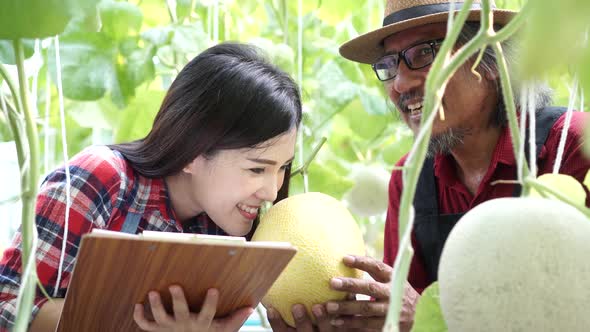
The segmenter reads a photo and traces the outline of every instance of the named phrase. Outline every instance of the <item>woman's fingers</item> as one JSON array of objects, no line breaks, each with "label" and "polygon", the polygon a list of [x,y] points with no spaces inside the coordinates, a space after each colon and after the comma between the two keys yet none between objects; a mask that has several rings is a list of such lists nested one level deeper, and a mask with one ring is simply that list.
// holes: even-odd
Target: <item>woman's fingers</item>
[{"label": "woman's fingers", "polygon": [[213,325],[223,331],[236,331],[240,329],[240,328],[254,311],[254,308],[248,307],[244,307],[246,308],[241,308],[235,311],[230,315],[224,318],[215,320]]},{"label": "woman's fingers", "polygon": [[182,287],[177,285],[169,286],[169,290],[171,294],[174,316],[176,320],[185,321],[190,318],[190,312]]},{"label": "woman's fingers", "polygon": [[148,295],[152,312],[154,318],[157,323],[163,326],[169,326],[174,324],[174,318],[169,315],[166,311],[162,303],[159,292],[154,291],[150,291]]},{"label": "woman's fingers", "polygon": [[219,297],[219,291],[216,289],[208,289],[206,297],[199,313],[197,317],[197,321],[199,326],[207,327],[208,328],[211,324],[215,316],[216,311]]},{"label": "woman's fingers", "polygon": [[136,323],[142,330],[147,331],[153,331],[157,329],[158,328],[158,324],[154,322],[150,321],[145,317],[145,313],[144,306],[141,304],[136,304],[134,308],[133,316],[134,320]]}]

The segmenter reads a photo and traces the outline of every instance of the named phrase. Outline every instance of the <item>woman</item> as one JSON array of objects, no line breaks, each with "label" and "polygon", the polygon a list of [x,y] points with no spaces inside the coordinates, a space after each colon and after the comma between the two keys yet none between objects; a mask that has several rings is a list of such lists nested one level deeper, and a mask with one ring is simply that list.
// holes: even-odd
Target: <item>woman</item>
[{"label": "woman", "polygon": [[[86,148],[70,161],[71,186],[68,192],[64,167],[55,171],[46,178],[39,193],[36,208],[36,223],[39,236],[39,246],[36,254],[39,278],[48,293],[57,298],[63,298],[67,289],[81,236],[95,228],[135,233],[145,230],[239,236],[250,236],[255,226],[260,205],[286,197],[297,132],[301,119],[301,103],[298,88],[288,75],[266,62],[253,47],[227,43],[206,50],[186,65],[172,84],[155,119],[150,133],[143,139],[130,143]],[[218,290],[210,290],[200,313],[189,313],[181,287],[170,286],[174,309],[173,315],[165,313],[158,292],[150,292],[149,300],[154,320],[147,319],[142,305],[138,304],[134,312],[134,319],[140,328],[147,331],[182,331],[237,330],[252,312],[253,308],[241,308],[224,320],[213,319],[218,295]],[[0,263],[0,331],[8,330],[13,320],[22,267],[20,261],[21,245],[19,232]],[[30,331],[54,331],[64,300],[58,299],[50,304],[38,290]],[[64,228],[67,233],[67,246],[61,276],[58,271]],[[69,224],[65,227],[66,197],[70,191]]]}]

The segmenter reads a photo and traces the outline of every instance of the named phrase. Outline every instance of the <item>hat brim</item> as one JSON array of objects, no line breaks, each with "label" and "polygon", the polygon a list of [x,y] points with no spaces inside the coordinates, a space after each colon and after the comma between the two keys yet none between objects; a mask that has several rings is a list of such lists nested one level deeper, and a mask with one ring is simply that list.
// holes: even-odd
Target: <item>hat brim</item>
[{"label": "hat brim", "polygon": [[[357,37],[343,44],[339,49],[340,54],[347,59],[357,62],[371,64],[384,55],[383,40],[387,37],[395,33],[414,27],[434,23],[446,22],[448,17],[448,12],[442,12],[407,20],[394,24],[388,25]],[[518,12],[509,10],[493,9],[494,24],[506,25]],[[466,21],[480,21],[480,10],[471,10],[469,15]]]}]

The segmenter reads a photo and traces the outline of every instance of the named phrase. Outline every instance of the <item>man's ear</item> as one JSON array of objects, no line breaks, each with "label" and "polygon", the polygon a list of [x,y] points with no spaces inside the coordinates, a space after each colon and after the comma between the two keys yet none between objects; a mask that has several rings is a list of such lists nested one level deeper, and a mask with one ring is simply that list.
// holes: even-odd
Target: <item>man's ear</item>
[{"label": "man's ear", "polygon": [[494,67],[494,70],[485,70],[485,78],[490,81],[496,81],[499,77],[499,75],[496,69]]}]

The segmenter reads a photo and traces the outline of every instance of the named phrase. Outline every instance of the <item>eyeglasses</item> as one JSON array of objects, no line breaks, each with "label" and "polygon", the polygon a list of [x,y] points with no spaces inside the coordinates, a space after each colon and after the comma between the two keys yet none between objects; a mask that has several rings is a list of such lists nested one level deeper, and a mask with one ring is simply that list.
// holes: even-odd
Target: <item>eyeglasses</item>
[{"label": "eyeglasses", "polygon": [[436,53],[440,47],[443,39],[427,41],[409,47],[397,53],[384,56],[375,62],[372,67],[380,81],[387,81],[393,79],[397,75],[401,57],[409,69],[415,70],[427,67],[428,66],[433,63]]}]

